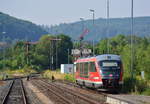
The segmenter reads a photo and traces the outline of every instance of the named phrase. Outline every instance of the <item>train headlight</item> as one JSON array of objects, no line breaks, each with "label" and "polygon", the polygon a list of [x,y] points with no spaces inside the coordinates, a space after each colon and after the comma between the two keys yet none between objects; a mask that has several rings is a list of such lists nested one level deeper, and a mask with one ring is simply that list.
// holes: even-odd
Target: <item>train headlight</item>
[{"label": "train headlight", "polygon": [[112,77],[113,75],[114,74],[110,74],[109,77]]},{"label": "train headlight", "polygon": [[99,79],[99,77],[93,77],[93,79]]}]

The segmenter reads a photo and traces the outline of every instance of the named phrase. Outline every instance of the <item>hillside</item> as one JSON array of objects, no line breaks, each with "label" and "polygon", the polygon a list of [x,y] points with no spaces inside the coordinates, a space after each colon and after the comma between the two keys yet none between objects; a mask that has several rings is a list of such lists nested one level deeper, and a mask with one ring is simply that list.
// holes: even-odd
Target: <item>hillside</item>
[{"label": "hillside", "polygon": [[[86,35],[85,39],[87,40],[96,39],[94,40],[99,40],[106,37],[107,35],[107,30],[106,19],[100,18],[95,20],[95,26],[93,26],[92,21],[93,20],[86,20],[84,23],[84,27],[89,29],[91,31]],[[62,24],[49,27],[45,26],[44,25],[44,29],[48,31],[49,33],[56,34],[62,33],[66,34],[70,36],[74,39],[77,39],[82,32],[83,26],[83,22],[77,22],[73,23],[67,24]],[[110,19],[109,36],[110,37],[112,37],[118,34],[120,34],[129,35],[131,32],[131,19],[129,18],[113,18],[111,19]],[[134,19],[134,34],[138,36],[146,36],[150,35],[150,17],[137,17],[135,18]]]},{"label": "hillside", "polygon": [[14,17],[8,15],[1,12],[0,13],[0,38],[1,40],[4,35],[5,37],[6,38],[10,40],[16,40],[14,39],[18,40],[19,39],[24,40],[26,39],[34,41],[38,40],[41,36],[41,35],[46,34],[48,33],[39,26],[28,21],[21,20]]}]

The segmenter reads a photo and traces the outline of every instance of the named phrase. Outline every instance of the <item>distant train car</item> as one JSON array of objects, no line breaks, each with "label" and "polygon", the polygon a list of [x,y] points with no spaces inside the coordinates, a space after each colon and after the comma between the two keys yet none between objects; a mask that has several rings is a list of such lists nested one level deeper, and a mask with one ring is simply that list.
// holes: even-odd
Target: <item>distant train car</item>
[{"label": "distant train car", "polygon": [[94,57],[80,58],[75,61],[76,74],[75,72],[76,83],[81,86],[85,86],[95,88],[119,88],[121,87],[123,83],[123,78],[122,80],[123,74],[123,67],[120,56],[111,54],[102,54],[104,55],[99,55]]}]

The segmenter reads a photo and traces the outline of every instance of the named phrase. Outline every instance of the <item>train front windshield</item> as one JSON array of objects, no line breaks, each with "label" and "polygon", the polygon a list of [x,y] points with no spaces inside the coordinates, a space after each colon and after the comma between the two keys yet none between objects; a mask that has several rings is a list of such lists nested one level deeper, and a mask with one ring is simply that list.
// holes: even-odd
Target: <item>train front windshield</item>
[{"label": "train front windshield", "polygon": [[120,75],[121,69],[121,61],[111,60],[107,60],[103,61],[100,61],[99,64],[100,68],[101,72],[100,70],[103,79],[107,79],[112,78],[118,79]]},{"label": "train front windshield", "polygon": [[120,61],[112,60],[107,60],[103,61],[100,61],[99,64],[102,70],[105,70],[106,68],[106,70],[111,68],[112,69],[118,69],[119,67],[119,70],[121,66],[121,62]]}]

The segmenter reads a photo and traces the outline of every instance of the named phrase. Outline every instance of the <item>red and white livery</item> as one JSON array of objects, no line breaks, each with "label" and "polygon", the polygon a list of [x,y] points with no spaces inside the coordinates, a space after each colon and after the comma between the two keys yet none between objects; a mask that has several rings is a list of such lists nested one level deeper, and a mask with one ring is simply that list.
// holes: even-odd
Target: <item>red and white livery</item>
[{"label": "red and white livery", "polygon": [[96,88],[117,88],[121,86],[122,86],[123,82],[123,78],[122,80],[123,74],[123,67],[121,59],[119,55],[109,54],[102,54],[104,55],[100,55],[92,57],[80,58],[76,60],[74,64],[75,64],[76,71],[75,76],[77,85],[78,83],[80,86],[84,86]]}]

